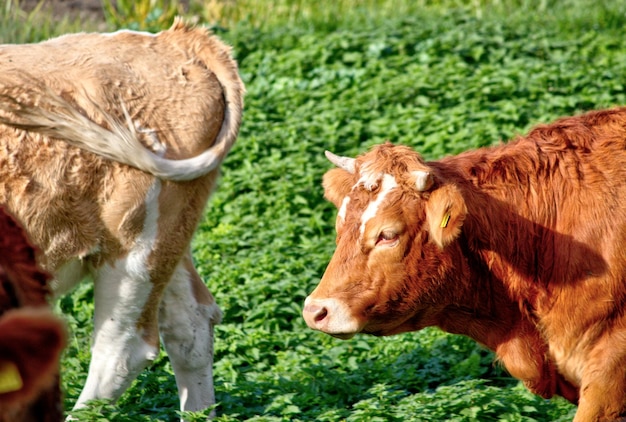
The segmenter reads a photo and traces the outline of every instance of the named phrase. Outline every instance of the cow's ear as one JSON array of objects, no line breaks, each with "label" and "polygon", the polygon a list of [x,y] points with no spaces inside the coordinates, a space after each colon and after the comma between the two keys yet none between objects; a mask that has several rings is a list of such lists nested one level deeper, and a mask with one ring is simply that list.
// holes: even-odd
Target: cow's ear
[{"label": "cow's ear", "polygon": [[65,345],[66,337],[64,324],[46,308],[22,308],[6,312],[0,319],[0,408],[5,404],[20,403],[30,401],[41,391],[51,386],[56,380],[60,355]]},{"label": "cow's ear", "polygon": [[338,208],[340,208],[342,201],[350,192],[355,182],[355,175],[341,168],[334,168],[324,173],[323,180],[324,196]]},{"label": "cow's ear", "polygon": [[432,191],[426,205],[426,215],[428,228],[431,239],[442,249],[459,236],[467,211],[465,202],[460,192],[456,186],[447,184],[440,187]]}]

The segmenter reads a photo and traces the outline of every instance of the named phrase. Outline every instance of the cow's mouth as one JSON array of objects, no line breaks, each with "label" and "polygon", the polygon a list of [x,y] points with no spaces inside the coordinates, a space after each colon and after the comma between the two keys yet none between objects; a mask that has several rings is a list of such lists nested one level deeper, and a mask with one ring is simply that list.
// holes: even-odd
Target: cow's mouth
[{"label": "cow's mouth", "polygon": [[388,316],[384,318],[376,319],[372,318],[363,328],[361,331],[362,333],[379,337],[396,335],[410,331],[417,331],[425,326],[416,323],[416,321],[422,321],[423,317],[423,312],[418,312],[414,315],[409,317],[406,316],[402,317],[398,315],[392,317]]},{"label": "cow's mouth", "polygon": [[354,337],[356,333],[327,333],[330,335],[336,338],[343,340],[348,340]]},{"label": "cow's mouth", "polygon": [[389,336],[390,334],[389,329],[384,328],[380,328],[378,329],[367,329],[362,331],[363,335],[364,334],[370,335],[378,337]]}]

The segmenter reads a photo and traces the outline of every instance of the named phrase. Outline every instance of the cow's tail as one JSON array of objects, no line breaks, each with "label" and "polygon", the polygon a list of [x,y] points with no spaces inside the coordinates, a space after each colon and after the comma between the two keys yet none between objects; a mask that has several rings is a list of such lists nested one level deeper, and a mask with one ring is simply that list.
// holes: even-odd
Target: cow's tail
[{"label": "cow's tail", "polygon": [[41,83],[24,75],[20,76],[26,86],[16,87],[15,82],[5,84],[0,74],[0,124],[62,140],[77,147],[118,162],[140,169],[165,180],[182,181],[198,178],[218,168],[235,141],[237,137],[242,118],[244,86],[239,76],[236,63],[230,56],[230,50],[216,40],[216,46],[223,48],[216,52],[219,56],[212,60],[210,68],[219,80],[223,90],[226,108],[221,128],[213,145],[209,149],[194,157],[180,160],[164,158],[147,149],[140,141],[123,103],[119,104],[127,121],[122,121],[112,116],[92,101],[92,106],[99,109],[99,113],[108,125],[108,129],[96,123],[81,112],[79,108]]}]

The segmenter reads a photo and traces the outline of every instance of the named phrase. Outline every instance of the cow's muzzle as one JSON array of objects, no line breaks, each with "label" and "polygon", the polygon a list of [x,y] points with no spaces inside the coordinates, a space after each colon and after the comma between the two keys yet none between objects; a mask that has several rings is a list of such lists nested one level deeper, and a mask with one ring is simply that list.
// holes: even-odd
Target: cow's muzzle
[{"label": "cow's muzzle", "polygon": [[333,298],[318,299],[308,296],[305,301],[303,311],[303,317],[310,328],[324,332],[338,338],[344,339],[348,339],[352,337],[361,330],[362,326],[355,317],[351,314],[350,309],[345,303]]}]

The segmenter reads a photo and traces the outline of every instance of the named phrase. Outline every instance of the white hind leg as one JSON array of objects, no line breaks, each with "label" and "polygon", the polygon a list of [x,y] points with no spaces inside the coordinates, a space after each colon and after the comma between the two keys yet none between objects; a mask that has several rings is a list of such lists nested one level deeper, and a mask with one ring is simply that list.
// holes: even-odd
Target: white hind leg
[{"label": "white hind leg", "polygon": [[146,208],[143,229],[136,239],[133,248],[123,257],[113,262],[104,264],[94,271],[94,295],[95,307],[92,355],[86,384],[74,408],[84,407],[87,401],[94,399],[117,399],[137,376],[158,355],[157,308],[152,297],[154,287],[148,262],[157,237],[159,213],[156,205],[161,185],[157,179],[148,192],[145,200]]},{"label": "white hind leg", "polygon": [[213,297],[199,276],[193,265],[190,254],[187,253],[177,268],[164,293],[160,307],[159,320],[159,331],[174,371],[180,398],[181,410],[192,411],[203,410],[215,403],[213,383],[213,326],[221,321],[221,312]]},{"label": "white hind leg", "polygon": [[95,302],[94,333],[91,359],[86,383],[74,408],[83,407],[87,401],[95,399],[117,399],[128,387],[137,376],[158,355],[158,344],[150,344],[143,339],[147,334],[138,328],[138,323],[152,286],[149,281],[134,279],[123,271],[122,264],[119,260],[114,267],[105,266],[100,272],[95,281]]}]

